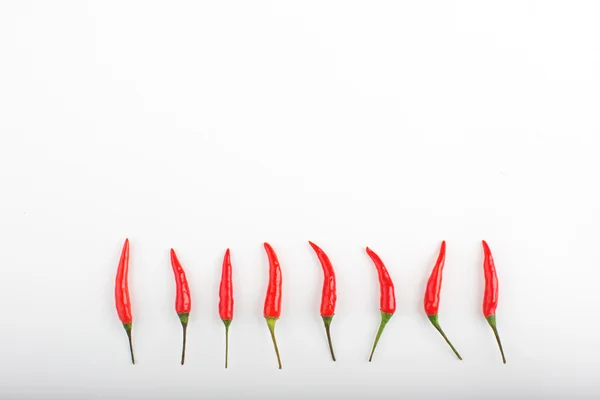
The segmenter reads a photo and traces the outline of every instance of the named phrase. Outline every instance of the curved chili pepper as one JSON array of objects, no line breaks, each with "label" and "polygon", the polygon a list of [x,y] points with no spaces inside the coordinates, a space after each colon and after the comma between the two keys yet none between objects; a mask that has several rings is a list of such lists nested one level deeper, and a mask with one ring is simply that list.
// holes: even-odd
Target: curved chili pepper
[{"label": "curved chili pepper", "polygon": [[175,276],[176,286],[176,295],[175,308],[181,322],[183,329],[183,340],[181,361],[181,365],[184,365],[186,346],[186,335],[189,316],[191,309],[191,295],[186,275],[173,248],[170,252],[172,268]]},{"label": "curved chili pepper", "polygon": [[506,362],[502,346],[496,325],[496,310],[498,302],[498,280],[495,266],[491,251],[487,243],[483,239],[482,243],[484,254],[484,264],[483,264],[485,280],[485,289],[483,303],[483,313],[494,333],[501,353],[503,363],[505,364]]},{"label": "curved chili pepper", "polygon": [[225,253],[222,268],[222,273],[219,291],[219,314],[225,326],[226,343],[225,350],[225,368],[228,368],[228,331],[233,318],[234,302],[233,296],[232,273],[232,268],[230,258],[230,251],[228,248]]},{"label": "curved chili pepper", "polygon": [[132,315],[128,284],[129,256],[129,240],[126,238],[122,251],[117,272],[115,286],[115,302],[118,316],[126,331],[129,343],[132,364],[135,364],[132,342],[131,332],[132,328]]},{"label": "curved chili pepper", "polygon": [[373,346],[369,360],[371,363],[374,352],[383,331],[385,327],[395,312],[396,306],[394,286],[390,276],[384,264],[378,255],[372,251],[369,247],[366,247],[366,251],[372,260],[378,272],[378,276],[380,285],[380,299],[381,321]]},{"label": "curved chili pepper", "polygon": [[333,361],[336,361],[330,333],[330,327],[332,319],[334,315],[337,297],[336,292],[336,280],[334,271],[331,263],[328,257],[321,248],[312,242],[309,241],[309,243],[316,253],[321,264],[324,274],[324,279],[322,293],[320,312],[324,322],[328,343]]},{"label": "curved chili pepper", "polygon": [[268,243],[264,243],[264,247],[267,253],[269,261],[269,281],[264,306],[264,316],[267,322],[274,346],[278,361],[279,369],[283,368],[282,367],[280,356],[275,335],[275,324],[281,313],[282,285],[282,276],[279,262],[276,254],[273,249]]},{"label": "curved chili pepper", "polygon": [[433,325],[446,341],[460,361],[462,358],[442,330],[438,321],[438,313],[442,280],[442,272],[445,264],[446,242],[442,241],[438,258],[428,280],[424,300],[424,304],[425,312]]}]

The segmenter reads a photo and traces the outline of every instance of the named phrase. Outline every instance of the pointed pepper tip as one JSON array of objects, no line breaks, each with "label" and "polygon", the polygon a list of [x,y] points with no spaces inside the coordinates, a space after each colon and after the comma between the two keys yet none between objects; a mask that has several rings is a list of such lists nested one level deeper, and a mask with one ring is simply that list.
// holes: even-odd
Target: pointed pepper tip
[{"label": "pointed pepper tip", "polygon": [[488,253],[486,252],[491,252],[488,244],[485,240],[482,240],[482,244],[484,251],[484,252]]}]

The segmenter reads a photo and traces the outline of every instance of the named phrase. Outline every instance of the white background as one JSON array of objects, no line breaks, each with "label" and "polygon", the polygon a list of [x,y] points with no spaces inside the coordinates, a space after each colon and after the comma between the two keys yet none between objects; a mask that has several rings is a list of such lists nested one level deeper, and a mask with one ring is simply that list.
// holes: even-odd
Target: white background
[{"label": "white background", "polygon": [[[5,1],[0,6],[0,399],[312,398],[382,398],[461,399],[590,398],[600,395],[598,291],[600,95],[600,5],[593,1],[412,1],[260,1],[186,2],[120,1]],[[284,279],[283,314],[276,327],[284,369],[279,371],[262,312],[268,269],[262,241],[270,241],[280,257]],[[130,365],[126,337],[115,311],[113,285],[123,238],[131,239],[131,286],[137,366]],[[338,363],[330,361],[319,311],[322,271],[306,240],[313,240],[329,254],[337,271],[339,301],[332,328]],[[423,289],[443,238],[449,243],[439,321],[465,359],[458,362],[422,312]],[[495,256],[501,289],[497,320],[509,364],[502,365],[494,337],[481,313],[483,282],[481,239],[487,239]],[[383,258],[396,285],[398,310],[386,328],[372,364],[366,361],[379,322],[377,273],[363,248],[368,244]],[[167,254],[174,247],[187,271],[193,295],[186,366],[179,366],[181,327],[174,310],[174,281]],[[224,329],[216,311],[221,259],[227,246],[232,250],[236,307],[231,332],[230,369],[223,369]]]}]

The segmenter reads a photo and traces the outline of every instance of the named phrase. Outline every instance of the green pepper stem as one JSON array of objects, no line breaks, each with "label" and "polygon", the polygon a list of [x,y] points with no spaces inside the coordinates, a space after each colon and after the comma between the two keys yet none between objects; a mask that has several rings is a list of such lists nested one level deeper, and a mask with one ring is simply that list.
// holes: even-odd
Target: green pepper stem
[{"label": "green pepper stem", "polygon": [[369,358],[369,362],[371,362],[373,357],[373,355],[379,340],[386,325],[389,321],[391,318],[393,314],[387,313],[386,313],[382,311],[381,314],[381,320],[379,328],[375,339],[371,353]]},{"label": "green pepper stem", "polygon": [[324,322],[327,338],[329,347],[333,361],[337,361],[335,356],[330,333],[330,327],[333,316],[322,316],[322,318]]},{"label": "green pepper stem", "polygon": [[282,366],[280,356],[276,339],[275,334],[275,324],[277,320],[277,318],[271,317],[265,317],[268,325],[271,336],[276,354],[278,362],[279,369],[282,369]]},{"label": "green pepper stem", "polygon": [[131,357],[132,364],[135,364],[134,354],[133,350],[132,341],[132,337],[131,333],[132,327],[132,323],[130,322],[128,323],[123,323],[124,328],[125,328],[128,339]]},{"label": "green pepper stem", "polygon": [[445,340],[459,360],[462,360],[462,358],[450,341],[445,334],[441,328],[438,321],[438,314],[433,314],[435,315],[428,315],[428,317],[432,324]]},{"label": "green pepper stem", "polygon": [[187,324],[183,324],[183,341],[182,350],[181,361],[181,365],[184,365],[185,360],[186,344],[186,340]]},{"label": "green pepper stem", "polygon": [[506,365],[506,361],[501,342],[497,329],[496,324],[496,318],[495,314],[486,317],[486,319],[491,327],[493,331],[497,341],[502,358],[502,362]]},{"label": "green pepper stem", "polygon": [[180,320],[183,328],[183,343],[182,348],[181,365],[184,365],[185,359],[186,346],[187,332],[187,328],[189,317],[189,313],[182,313],[178,314]]},{"label": "green pepper stem", "polygon": [[233,320],[223,320],[223,322],[225,326],[225,337],[226,341],[225,346],[225,368],[228,368],[228,337],[229,327],[232,321]]}]

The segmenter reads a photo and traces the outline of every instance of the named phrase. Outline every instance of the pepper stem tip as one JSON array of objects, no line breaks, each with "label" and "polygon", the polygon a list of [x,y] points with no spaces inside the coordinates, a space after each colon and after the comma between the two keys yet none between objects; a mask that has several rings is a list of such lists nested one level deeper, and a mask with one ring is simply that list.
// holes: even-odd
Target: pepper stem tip
[{"label": "pepper stem tip", "polygon": [[127,322],[129,323],[123,323],[124,328],[128,337],[129,346],[130,350],[132,364],[136,365],[135,364],[135,361],[132,343],[132,333],[131,335],[132,327],[132,322]]},{"label": "pepper stem tip", "polygon": [[322,320],[323,319],[327,337],[329,347],[330,351],[333,361],[336,361],[336,359],[333,347],[332,342],[330,331],[330,327],[332,320],[333,316],[322,316]]},{"label": "pepper stem tip", "polygon": [[506,360],[500,338],[497,330],[496,321],[496,316],[497,315],[494,314],[487,316],[486,319],[488,322],[493,331],[496,338],[499,349],[500,350],[503,364],[506,364]]},{"label": "pepper stem tip", "polygon": [[450,341],[445,334],[440,325],[438,321],[438,314],[433,314],[435,315],[428,315],[428,317],[432,324],[436,329],[442,336],[446,342],[450,347],[459,360],[462,360],[462,358]]},{"label": "pepper stem tip", "polygon": [[379,328],[375,339],[371,353],[369,358],[369,362],[371,362],[377,345],[379,340],[386,325],[389,321],[393,315],[394,314],[386,313],[382,311],[381,314],[381,320]]},{"label": "pepper stem tip", "polygon": [[277,318],[273,317],[265,317],[271,336],[276,354],[278,362],[279,369],[282,369],[282,366],[278,347],[275,335],[275,324],[277,320]]},{"label": "pepper stem tip", "polygon": [[178,315],[182,325],[183,331],[183,339],[182,350],[181,361],[181,365],[184,365],[185,359],[186,348],[187,334],[187,327],[189,319],[189,313],[179,313]]},{"label": "pepper stem tip", "polygon": [[225,328],[225,368],[228,368],[228,337],[229,327],[232,321],[233,320],[222,320],[224,324]]}]

